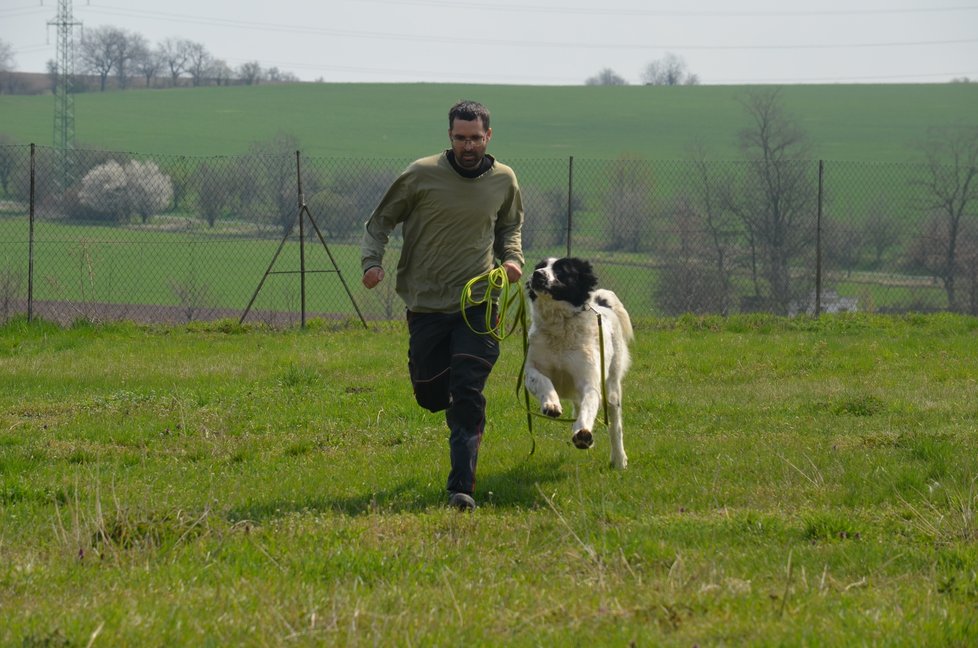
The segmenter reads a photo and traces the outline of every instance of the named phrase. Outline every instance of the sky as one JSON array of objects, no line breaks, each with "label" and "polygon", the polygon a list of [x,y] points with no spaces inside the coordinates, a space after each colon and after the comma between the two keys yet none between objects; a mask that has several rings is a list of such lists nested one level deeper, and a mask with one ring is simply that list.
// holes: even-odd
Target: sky
[{"label": "sky", "polygon": [[[978,0],[686,0],[318,0],[72,0],[77,39],[84,30],[106,25],[142,35],[153,46],[170,37],[196,41],[233,69],[250,60],[291,73],[304,81],[392,83],[419,82],[535,85],[578,85],[608,68],[631,84],[641,84],[646,67],[670,53],[681,58],[702,84],[940,83],[963,77],[978,79]],[[14,50],[14,70],[40,73],[55,55],[57,0],[0,0],[0,39]]]}]

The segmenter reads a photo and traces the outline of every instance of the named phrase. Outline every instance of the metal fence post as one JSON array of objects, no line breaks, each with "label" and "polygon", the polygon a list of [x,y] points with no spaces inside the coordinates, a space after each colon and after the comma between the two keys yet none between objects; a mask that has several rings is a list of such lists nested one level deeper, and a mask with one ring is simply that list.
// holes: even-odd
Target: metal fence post
[{"label": "metal fence post", "polygon": [[816,266],[815,289],[815,307],[814,314],[817,319],[820,315],[821,309],[822,281],[822,251],[821,247],[822,239],[823,188],[824,164],[824,160],[819,160],[818,169],[818,184],[817,205],[816,228]]},{"label": "metal fence post", "polygon": [[305,204],[302,186],[300,158],[300,150],[295,152],[296,160],[297,188],[298,192],[299,236],[300,260],[300,325],[303,330],[306,326],[306,281],[305,258],[305,249],[304,244],[305,234],[303,214],[303,210]]},{"label": "metal fence post", "polygon": [[29,200],[29,254],[28,277],[28,297],[27,314],[28,322],[31,323],[33,319],[33,291],[34,259],[34,235],[35,213],[35,143],[30,143],[30,177]]},{"label": "metal fence post", "polygon": [[572,257],[572,235],[573,213],[573,156],[569,156],[568,179],[568,191],[567,214],[567,230],[566,243],[567,257]]}]

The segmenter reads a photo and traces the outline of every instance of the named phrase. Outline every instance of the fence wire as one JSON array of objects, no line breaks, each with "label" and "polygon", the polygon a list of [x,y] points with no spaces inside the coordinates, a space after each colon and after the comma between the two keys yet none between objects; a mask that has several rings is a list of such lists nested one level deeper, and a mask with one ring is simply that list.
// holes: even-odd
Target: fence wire
[{"label": "fence wire", "polygon": [[[569,160],[506,160],[520,178],[526,215],[523,238],[528,267],[545,257],[571,255],[591,260],[603,285],[617,291],[633,315],[770,313],[951,311],[978,314],[978,216],[973,202],[956,211],[942,192],[958,169],[930,165],[803,161],[766,165],[761,161]],[[174,323],[242,317],[253,298],[246,320],[280,327],[296,325],[305,318],[355,319],[360,311],[368,319],[400,319],[403,310],[389,281],[369,292],[360,285],[359,245],[363,224],[386,189],[411,160],[304,158],[294,152],[206,158],[60,149],[30,146],[4,146],[0,148],[0,321],[27,314],[60,322],[121,320]],[[322,242],[309,226],[300,246],[298,220],[302,204],[323,235]],[[384,264],[393,272],[400,249],[397,231]]]}]

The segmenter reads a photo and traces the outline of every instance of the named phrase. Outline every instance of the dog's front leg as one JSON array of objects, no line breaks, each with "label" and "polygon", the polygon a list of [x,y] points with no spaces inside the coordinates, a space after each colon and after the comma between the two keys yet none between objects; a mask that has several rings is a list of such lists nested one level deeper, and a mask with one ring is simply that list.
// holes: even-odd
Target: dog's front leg
[{"label": "dog's front leg", "polygon": [[529,365],[526,368],[524,383],[527,389],[537,398],[541,405],[541,410],[544,415],[554,418],[559,418],[562,414],[562,410],[558,394],[551,380],[534,367]]},{"label": "dog's front leg", "polygon": [[580,395],[580,402],[576,404],[577,416],[572,428],[573,432],[572,440],[575,446],[580,449],[589,449],[593,444],[593,436],[592,432],[601,401],[600,376],[595,375],[577,385],[577,390]]}]

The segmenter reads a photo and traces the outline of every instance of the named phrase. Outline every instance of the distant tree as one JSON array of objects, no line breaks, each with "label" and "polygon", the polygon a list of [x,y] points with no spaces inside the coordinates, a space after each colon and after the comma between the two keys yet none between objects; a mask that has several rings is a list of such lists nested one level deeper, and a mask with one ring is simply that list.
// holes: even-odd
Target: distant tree
[{"label": "distant tree", "polygon": [[206,78],[207,73],[210,69],[213,58],[203,44],[195,42],[188,42],[186,50],[187,54],[187,71],[190,75],[192,80],[192,85],[196,87],[200,86]]},{"label": "distant tree", "polygon": [[309,210],[324,235],[336,240],[355,242],[362,236],[364,222],[397,176],[397,171],[380,169],[372,170],[358,169],[356,172],[335,177],[324,190],[317,192],[309,202]]},{"label": "distant tree", "polygon": [[942,282],[950,310],[961,310],[957,288],[958,276],[964,271],[961,266],[960,251],[962,232],[974,230],[978,219],[978,126],[961,126],[930,129],[925,140],[917,146],[924,160],[921,176],[915,183],[922,190],[923,198],[922,208],[933,217],[921,239],[931,239],[930,243],[922,244],[927,261],[923,266]]},{"label": "distant tree", "polygon": [[290,72],[280,70],[276,67],[271,67],[266,73],[266,78],[271,82],[283,83],[299,81],[298,77],[294,74]]},{"label": "distant tree", "polygon": [[221,59],[214,59],[211,63],[208,74],[214,81],[217,86],[228,85],[233,76],[233,72],[226,62]]},{"label": "distant tree", "polygon": [[6,133],[0,133],[0,182],[4,195],[8,195],[10,178],[17,162],[14,152],[12,148],[17,143],[12,136]]},{"label": "distant tree", "polygon": [[133,72],[143,77],[145,81],[145,87],[149,88],[153,86],[153,81],[158,75],[163,68],[164,64],[160,56],[159,51],[149,47],[145,40],[141,40],[133,49],[131,66]]},{"label": "distant tree", "polygon": [[105,91],[108,76],[115,70],[122,69],[121,63],[127,48],[126,42],[127,36],[123,30],[110,26],[102,26],[84,31],[79,48],[79,59],[83,70],[99,77],[101,91]]},{"label": "distant tree", "polygon": [[263,72],[260,64],[256,61],[252,61],[243,64],[238,68],[237,73],[238,78],[246,85],[256,85],[261,81]]},{"label": "distant tree", "polygon": [[[747,161],[746,170],[739,191],[731,192],[729,208],[744,222],[751,247],[751,266],[756,298],[783,314],[787,314],[793,300],[800,296],[796,284],[800,278],[793,270],[793,262],[813,251],[817,189],[810,162],[810,147],[804,131],[788,116],[783,107],[779,89],[752,89],[741,99],[751,124],[740,132],[740,148]],[[760,279],[767,285],[766,294],[762,294]]]},{"label": "distant tree", "polygon": [[172,200],[173,186],[169,176],[162,172],[155,162],[132,160],[125,166],[128,199],[132,212],[139,216],[144,224],[148,221],[151,216],[167,209]]},{"label": "distant tree", "polygon": [[123,165],[113,159],[91,169],[83,178],[78,196],[80,203],[95,213],[106,216],[118,223],[127,223],[132,215],[139,215],[145,224],[150,216],[166,208],[172,199],[172,187],[169,179],[153,161],[141,162],[134,159]]},{"label": "distant tree", "polygon": [[861,238],[873,256],[872,262],[875,268],[881,265],[884,254],[900,241],[900,233],[897,227],[896,219],[890,215],[890,209],[883,198],[870,207],[869,214],[862,227]]},{"label": "distant tree", "polygon": [[15,59],[12,45],[1,39],[0,40],[0,72],[9,72],[15,70]]},{"label": "distant tree", "polygon": [[823,258],[837,268],[844,270],[848,277],[858,267],[862,260],[865,247],[865,228],[854,225],[851,218],[842,219],[825,219],[823,223],[822,242]]},{"label": "distant tree", "polygon": [[586,85],[593,86],[621,86],[628,85],[628,82],[622,77],[617,74],[610,68],[604,68],[594,76],[588,78],[585,82]]},{"label": "distant tree", "polygon": [[139,59],[148,48],[146,38],[139,34],[130,32],[124,32],[120,44],[116,70],[116,74],[119,88],[124,89],[128,87],[131,78],[136,74],[142,74],[137,67]]},{"label": "distant tree", "polygon": [[642,73],[642,81],[647,85],[675,86],[680,85],[696,85],[700,82],[697,76],[688,72],[684,58],[668,52],[664,57],[648,64]]},{"label": "distant tree", "polygon": [[49,79],[51,86],[51,92],[56,94],[58,83],[58,77],[59,75],[57,62],[50,58],[46,63],[46,73]]},{"label": "distant tree", "polygon": [[698,210],[693,200],[688,197],[680,197],[669,215],[669,236],[662,247],[665,266],[661,271],[652,291],[655,302],[665,314],[673,316],[687,313],[700,314],[716,313],[728,314],[731,291],[729,271],[717,272],[717,263],[723,263],[722,258],[714,259],[715,251],[708,229],[708,215]]},{"label": "distant tree", "polygon": [[0,94],[7,92],[11,92],[10,85],[11,74],[15,68],[15,59],[12,46],[4,41],[0,39]]},{"label": "distant tree", "polygon": [[[270,140],[255,142],[250,146],[249,154],[236,159],[237,166],[231,171],[230,187],[242,214],[259,225],[270,225],[277,228],[284,235],[289,233],[297,221],[298,207],[298,194],[295,152],[300,149],[298,140],[293,134],[279,133]],[[313,195],[319,191],[322,182],[311,169],[305,169],[303,175],[303,190],[308,195]]]},{"label": "distant tree", "polygon": [[[524,248],[549,248],[566,244],[568,231],[568,191],[563,188],[552,188],[546,189],[531,185],[522,188],[524,208],[527,217],[522,230],[522,239]],[[580,194],[576,193],[572,195],[571,212],[580,212],[583,208],[583,200]]]},{"label": "distant tree", "polygon": [[157,53],[164,67],[169,72],[172,87],[178,86],[180,76],[186,71],[189,57],[188,49],[192,42],[185,39],[171,39],[166,40],[158,46]]},{"label": "distant tree", "polygon": [[202,163],[195,174],[197,185],[198,203],[200,214],[207,223],[209,227],[213,227],[229,206],[231,198],[229,184],[228,169],[224,167],[219,159],[215,161]]},{"label": "distant tree", "polygon": [[651,168],[647,161],[628,155],[623,155],[614,161],[608,175],[608,189],[604,197],[605,248],[613,251],[638,252],[641,248],[645,232],[651,222],[652,216],[651,202],[653,193],[653,181]]}]

